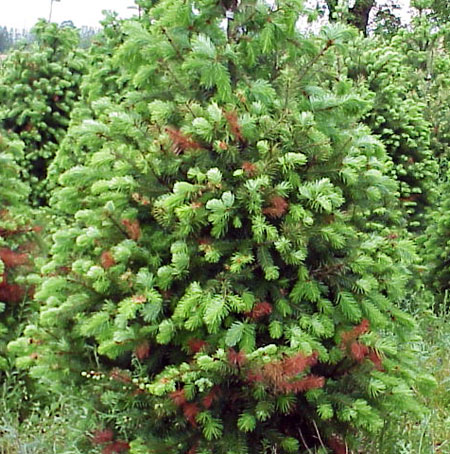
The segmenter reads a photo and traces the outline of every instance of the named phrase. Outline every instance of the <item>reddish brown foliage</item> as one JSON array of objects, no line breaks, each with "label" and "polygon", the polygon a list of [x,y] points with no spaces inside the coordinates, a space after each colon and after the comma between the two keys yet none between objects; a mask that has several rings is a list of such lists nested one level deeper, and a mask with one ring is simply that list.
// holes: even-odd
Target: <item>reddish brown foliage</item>
[{"label": "reddish brown foliage", "polygon": [[144,295],[135,295],[132,297],[132,301],[137,304],[141,304],[146,302],[147,301],[147,297]]},{"label": "reddish brown foliage", "polygon": [[400,201],[405,202],[411,202],[416,200],[419,196],[418,194],[414,194],[408,197],[404,197],[399,199]]},{"label": "reddish brown foliage", "polygon": [[362,362],[369,352],[369,350],[367,346],[359,342],[353,342],[350,347],[350,351],[351,355],[356,361],[361,362]]},{"label": "reddish brown foliage", "polygon": [[[11,230],[7,230],[2,228],[0,228],[0,236],[6,238],[4,237],[9,237],[15,235],[21,234],[33,231],[34,232],[38,233],[42,231],[42,226],[35,226],[31,227],[25,226],[24,227]],[[11,219],[7,210],[3,210],[1,211],[0,212],[0,218],[2,218],[6,220]]]},{"label": "reddish brown foliage", "polygon": [[12,303],[17,303],[21,301],[25,293],[24,289],[17,284],[11,284],[7,282],[7,276],[5,272],[1,277],[0,286],[0,301]]},{"label": "reddish brown foliage", "polygon": [[317,363],[318,355],[315,351],[312,355],[306,356],[300,353],[291,357],[286,358],[280,361],[274,361],[265,365],[259,370],[250,372],[247,376],[248,382],[264,382],[272,387],[274,391],[283,393],[290,392],[304,392],[310,389],[323,387],[325,383],[325,378],[313,375],[308,375],[296,380],[292,380],[292,378],[303,372],[306,368],[311,367]]},{"label": "reddish brown foliage", "polygon": [[264,365],[262,371],[264,381],[269,382],[278,387],[279,384],[284,381],[283,373],[283,369],[282,362],[278,361],[275,361]]},{"label": "reddish brown foliage", "polygon": [[363,319],[360,324],[355,327],[354,330],[355,334],[359,335],[357,336],[364,334],[368,332],[370,328],[370,324],[369,320],[365,319]]},{"label": "reddish brown foliage", "polygon": [[245,352],[241,350],[241,351],[237,352],[232,348],[231,347],[228,351],[228,359],[230,363],[231,364],[235,366],[240,366],[244,364],[246,360],[246,356]]},{"label": "reddish brown foliage", "polygon": [[131,378],[129,375],[129,373],[118,368],[114,368],[110,373],[110,377],[114,380],[124,383],[129,383],[131,382]]},{"label": "reddish brown foliage", "polygon": [[271,314],[273,309],[272,305],[270,303],[266,302],[259,302],[254,306],[252,310],[249,314],[249,317],[255,320]]},{"label": "reddish brown foliage", "polygon": [[250,177],[255,175],[257,171],[257,169],[256,165],[250,162],[246,161],[242,163],[242,168],[248,177],[249,175]]},{"label": "reddish brown foliage", "polygon": [[57,274],[61,275],[65,275],[69,274],[71,270],[70,267],[66,266],[62,266],[57,269],[58,273]]},{"label": "reddish brown foliage", "polygon": [[189,149],[202,149],[201,145],[190,137],[184,134],[180,131],[174,128],[168,127],[167,126],[166,131],[169,135],[174,147],[173,151],[175,154],[179,154]]},{"label": "reddish brown foliage", "polygon": [[349,331],[344,333],[342,333],[341,338],[343,344],[347,345],[358,338],[359,336],[368,332],[370,328],[370,323],[367,319],[363,319],[361,323]]},{"label": "reddish brown foliage", "polygon": [[100,444],[107,443],[113,440],[114,438],[114,434],[112,430],[110,429],[105,429],[101,430],[96,430],[93,434],[92,443],[96,444]]},{"label": "reddish brown foliage", "polygon": [[310,367],[316,364],[318,356],[316,351],[311,356],[305,356],[300,353],[292,357],[290,357],[282,361],[282,365],[283,373],[288,376],[291,377],[300,373],[304,371],[306,367]]},{"label": "reddish brown foliage", "polygon": [[174,391],[169,394],[170,397],[177,406],[184,406],[187,402],[184,389],[181,389]]},{"label": "reddish brown foliage", "polygon": [[135,352],[136,357],[140,360],[143,360],[149,357],[150,351],[150,346],[148,341],[144,341],[136,347]]},{"label": "reddish brown foliage", "polygon": [[380,371],[384,371],[384,369],[382,365],[382,360],[380,356],[377,351],[371,348],[370,347],[367,357],[374,365],[376,369]]},{"label": "reddish brown foliage", "polygon": [[13,267],[26,264],[28,262],[28,258],[27,254],[23,253],[18,253],[11,250],[7,248],[0,248],[0,258],[4,263],[5,265],[9,267]]},{"label": "reddish brown foliage", "polygon": [[219,386],[214,386],[208,394],[204,397],[202,402],[204,407],[204,408],[209,409],[214,401],[218,399],[221,392],[221,390]]},{"label": "reddish brown foliage", "polygon": [[122,222],[130,239],[134,240],[135,241],[139,240],[141,234],[140,227],[138,220],[134,220],[134,221],[127,219],[123,219]]},{"label": "reddish brown foliage", "polygon": [[111,454],[124,452],[129,451],[130,447],[129,443],[121,440],[116,441],[112,442],[111,443],[107,445],[102,449],[102,453],[105,454]]},{"label": "reddish brown foliage", "polygon": [[188,340],[188,345],[190,350],[193,354],[197,353],[202,350],[207,346],[207,342],[204,341],[196,338],[192,338]]},{"label": "reddish brown foliage", "polygon": [[199,409],[196,403],[186,403],[183,407],[183,413],[187,421],[191,422],[190,423],[193,427],[197,427],[196,416],[199,413]]},{"label": "reddish brown foliage", "polygon": [[147,197],[143,196],[142,196],[138,193],[133,193],[132,196],[133,200],[140,204],[141,205],[145,206],[150,204],[150,200]]},{"label": "reddish brown foliage", "polygon": [[235,139],[243,143],[244,139],[241,132],[241,128],[238,122],[238,117],[236,112],[232,111],[230,112],[224,112],[224,115],[229,125],[230,129],[231,132]]},{"label": "reddish brown foliage", "polygon": [[247,378],[246,376],[248,382],[251,383],[262,382],[264,379],[264,377],[262,373],[261,373],[250,371],[249,373],[248,371]]},{"label": "reddish brown foliage", "polygon": [[350,454],[347,447],[346,443],[336,436],[332,436],[328,441],[328,445],[334,452],[334,454]]},{"label": "reddish brown foliage", "polygon": [[138,388],[137,388],[130,394],[133,396],[135,396],[147,393],[145,391],[145,390]]},{"label": "reddish brown foliage", "polygon": [[322,388],[325,383],[325,377],[312,375],[308,375],[302,378],[302,379],[290,382],[284,382],[280,383],[279,387],[281,391],[289,393],[290,392],[297,393],[301,392],[305,392],[312,389]]},{"label": "reddish brown foliage", "polygon": [[101,260],[101,264],[104,269],[107,269],[115,265],[117,263],[116,262],[111,252],[109,251],[104,251],[101,255],[100,262]]},{"label": "reddish brown foliage", "polygon": [[283,197],[279,196],[273,196],[269,201],[270,205],[262,210],[264,215],[265,213],[268,217],[275,218],[279,218],[283,216],[286,212],[289,206],[287,201]]}]

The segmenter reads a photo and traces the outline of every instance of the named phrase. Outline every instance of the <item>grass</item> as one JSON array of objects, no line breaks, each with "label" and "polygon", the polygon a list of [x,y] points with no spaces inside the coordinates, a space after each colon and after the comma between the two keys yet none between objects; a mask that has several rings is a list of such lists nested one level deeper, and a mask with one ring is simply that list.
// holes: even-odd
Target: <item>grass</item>
[{"label": "grass", "polygon": [[447,311],[436,315],[431,311],[421,315],[420,324],[423,340],[418,346],[417,367],[427,371],[436,378],[437,386],[428,395],[420,397],[428,412],[420,420],[402,419],[394,418],[390,421],[386,421],[384,429],[380,436],[365,454],[450,454],[450,319],[450,315]]},{"label": "grass", "polygon": [[[34,399],[28,395],[25,380],[16,372],[5,377],[1,386],[0,417],[0,454],[86,454],[91,451],[88,435],[92,430],[92,417],[88,415],[85,400],[75,397],[73,392],[66,395],[53,396],[49,401],[48,396],[40,396]],[[41,404],[43,397],[47,400],[45,405]]]}]

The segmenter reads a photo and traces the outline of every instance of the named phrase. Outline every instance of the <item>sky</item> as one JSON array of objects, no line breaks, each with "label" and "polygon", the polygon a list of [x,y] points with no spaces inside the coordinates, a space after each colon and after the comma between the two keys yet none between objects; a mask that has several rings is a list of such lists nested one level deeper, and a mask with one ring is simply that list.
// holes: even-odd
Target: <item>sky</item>
[{"label": "sky", "polygon": [[[103,18],[102,10],[112,10],[118,12],[120,17],[129,17],[136,13],[136,9],[130,9],[129,6],[134,7],[134,0],[61,0],[59,1],[53,1],[52,21],[59,23],[65,20],[72,20],[76,27],[87,26],[100,27],[99,20]],[[49,18],[51,0],[0,0],[0,25],[10,28],[27,29],[31,28],[39,18]]]},{"label": "sky", "polygon": [[[112,10],[118,12],[120,17],[131,17],[136,11],[133,0],[53,0],[52,21],[59,23],[65,20],[72,20],[76,27],[86,26],[99,27],[99,20],[103,18],[102,10]],[[49,18],[51,0],[0,0],[0,26],[7,26],[8,28],[27,29],[31,28],[36,22],[38,18]],[[397,0],[402,5],[403,19],[408,17],[407,11],[409,6],[410,0]],[[315,4],[316,0],[307,0]],[[381,4],[386,1],[380,0]]]}]

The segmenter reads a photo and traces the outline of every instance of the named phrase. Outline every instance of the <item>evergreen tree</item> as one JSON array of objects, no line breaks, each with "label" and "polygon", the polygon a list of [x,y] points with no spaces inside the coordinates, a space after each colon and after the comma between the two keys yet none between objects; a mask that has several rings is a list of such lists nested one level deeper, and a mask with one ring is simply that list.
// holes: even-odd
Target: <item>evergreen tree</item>
[{"label": "evergreen tree", "polygon": [[31,216],[26,202],[29,189],[19,178],[19,169],[15,161],[23,155],[23,144],[19,141],[10,141],[3,133],[0,137],[0,371],[8,370],[11,366],[6,350],[7,343],[20,333],[20,328],[26,320],[30,310],[28,303],[27,286],[20,282],[20,277],[29,272],[32,262],[31,254],[35,247],[32,238],[36,227],[31,226]]},{"label": "evergreen tree", "polygon": [[0,123],[3,128],[15,133],[25,143],[25,152],[20,163],[23,175],[32,185],[31,199],[35,203],[45,203],[48,196],[47,166],[53,157],[68,127],[70,113],[79,95],[79,87],[85,63],[83,55],[77,48],[78,36],[76,31],[68,28],[61,29],[55,24],[50,24],[40,20],[33,29],[37,42],[11,53],[3,63],[0,74]]},{"label": "evergreen tree", "polygon": [[450,63],[448,52],[448,44],[449,30],[445,27],[437,27],[433,20],[433,15],[432,13],[418,15],[412,22],[411,30],[402,30],[395,42],[397,49],[406,56],[405,64],[414,69],[415,72],[411,74],[411,80],[419,97],[425,101],[425,117],[430,125],[431,147],[434,157],[439,163],[441,177],[445,177],[447,166],[447,150],[450,143],[449,114],[449,92],[448,88],[450,80],[448,76]]},{"label": "evergreen tree", "polygon": [[47,177],[50,184],[55,184],[62,172],[78,164],[84,159],[84,155],[89,151],[89,144],[85,143],[82,147],[79,143],[79,130],[84,121],[93,115],[91,105],[106,97],[119,101],[127,94],[127,85],[130,79],[114,64],[113,56],[123,42],[124,34],[122,27],[122,21],[118,19],[117,14],[107,13],[102,23],[103,29],[96,36],[90,48],[88,57],[89,65],[89,71],[84,76],[80,88],[82,95],[79,102],[75,104],[71,113],[71,120],[70,127],[62,140],[54,158],[49,164]]},{"label": "evergreen tree", "polygon": [[411,366],[411,318],[399,309],[415,254],[413,246],[396,227],[397,183],[389,176],[393,165],[381,144],[359,120],[371,108],[370,93],[353,83],[342,66],[351,32],[338,24],[325,28],[317,38],[302,36],[296,28],[302,2],[222,2],[165,0],[144,12],[144,20],[126,23],[124,40],[108,63],[125,88],[118,96],[96,79],[98,97],[84,100],[89,108],[69,133],[74,148],[62,147],[55,162],[61,173],[52,206],[66,216],[66,226],[56,232],[36,298],[41,306],[39,322],[28,326],[23,337],[10,344],[10,349],[22,355],[18,364],[29,368],[35,377],[56,388],[75,383],[91,390],[93,399],[106,423],[91,439],[106,452],[218,454],[320,452],[342,453],[364,440],[364,434],[377,432],[393,412],[420,411],[410,386],[431,382]]},{"label": "evergreen tree", "polygon": [[407,32],[402,32],[389,43],[382,40],[366,39],[356,42],[348,61],[350,77],[370,90],[373,94],[373,106],[365,116],[364,121],[381,140],[394,163],[393,175],[400,183],[400,199],[407,215],[409,229],[414,230],[421,230],[425,228],[425,211],[434,204],[437,196],[436,187],[439,176],[439,166],[433,154],[431,143],[431,122],[428,113],[428,107],[423,95],[423,83],[426,79],[425,74],[419,75],[417,67],[411,64],[407,45],[409,41]]}]

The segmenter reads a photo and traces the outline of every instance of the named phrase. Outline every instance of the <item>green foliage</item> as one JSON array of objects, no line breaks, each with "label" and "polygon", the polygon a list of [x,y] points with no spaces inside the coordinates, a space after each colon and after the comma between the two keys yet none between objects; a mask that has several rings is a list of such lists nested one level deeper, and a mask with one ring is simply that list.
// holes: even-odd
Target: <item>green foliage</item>
[{"label": "green foliage", "polygon": [[424,217],[427,209],[435,203],[437,195],[436,184],[439,177],[439,165],[434,157],[431,142],[431,117],[423,93],[425,74],[418,73],[418,56],[409,49],[409,32],[400,32],[389,44],[380,40],[366,39],[356,43],[349,57],[349,75],[373,93],[373,106],[367,114],[364,121],[382,141],[394,163],[393,174],[400,183],[399,190],[403,207],[408,217],[408,227],[412,230],[423,230],[425,226]]},{"label": "green foliage", "polygon": [[[414,320],[399,309],[416,257],[413,243],[402,234],[398,217],[396,169],[383,146],[360,121],[373,106],[367,89],[348,78],[342,65],[354,33],[339,25],[326,26],[317,37],[304,37],[295,27],[302,10],[300,4],[281,1],[270,7],[262,3],[221,4],[165,0],[144,12],[149,20],[126,22],[118,42],[111,41],[106,66],[95,65],[83,88],[84,100],[50,171],[60,184],[52,196],[52,207],[65,218],[64,227],[54,232],[51,249],[35,299],[40,305],[39,319],[28,325],[22,337],[10,343],[10,351],[20,356],[17,363],[50,388],[61,390],[73,383],[87,391],[104,425],[131,443],[131,452],[216,453],[291,453],[307,447],[361,445],[366,434],[377,434],[391,413],[422,412],[412,389],[424,379],[413,361]],[[225,20],[224,9],[235,18]]]},{"label": "green foliage", "polygon": [[414,20],[414,29],[409,32],[403,32],[397,39],[398,46],[408,58],[406,63],[415,69],[414,82],[418,95],[427,101],[424,113],[430,124],[431,147],[436,164],[439,165],[439,179],[435,178],[438,197],[435,203],[428,212],[426,220],[427,229],[419,239],[426,269],[424,274],[429,288],[433,291],[436,301],[440,304],[446,304],[448,287],[448,248],[447,244],[448,228],[448,169],[448,146],[450,138],[450,131],[448,121],[449,110],[448,85],[450,81],[448,74],[448,70],[450,62],[447,49],[445,44],[448,31],[445,27],[437,28],[430,15],[423,14]]},{"label": "green foliage", "polygon": [[29,188],[19,180],[19,168],[16,162],[23,154],[23,142],[9,140],[6,135],[0,135],[0,375],[11,368],[11,362],[6,350],[6,344],[18,334],[31,309],[27,297],[28,286],[23,280],[25,275],[30,272],[32,261],[30,254],[33,248],[34,227],[31,223],[31,214],[26,204]]},{"label": "green foliage", "polygon": [[83,53],[77,49],[78,39],[77,31],[70,28],[59,29],[57,25],[39,21],[33,29],[36,41],[10,53],[1,66],[0,75],[0,121],[4,129],[16,133],[18,138],[24,142],[24,153],[20,162],[22,175],[32,187],[31,199],[35,205],[45,203],[49,195],[50,183],[46,178],[48,164],[52,159],[68,127],[71,110],[79,96],[79,87],[85,64]]}]

